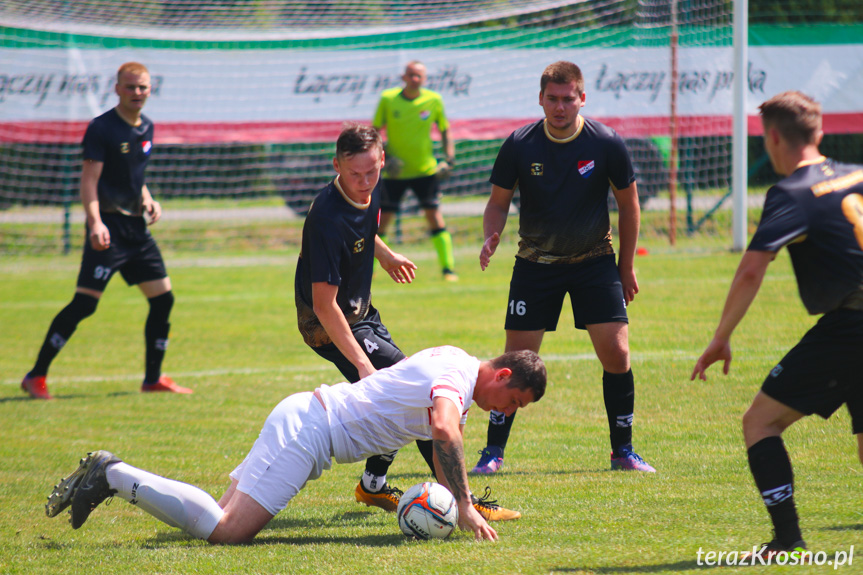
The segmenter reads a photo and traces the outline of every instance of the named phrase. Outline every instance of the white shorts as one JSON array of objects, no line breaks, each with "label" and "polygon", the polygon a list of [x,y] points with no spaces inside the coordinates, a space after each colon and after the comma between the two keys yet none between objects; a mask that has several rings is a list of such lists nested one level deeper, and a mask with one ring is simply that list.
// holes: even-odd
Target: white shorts
[{"label": "white shorts", "polygon": [[303,488],[307,481],[316,479],[332,465],[332,444],[327,414],[319,400],[310,391],[292,395],[280,402],[268,417],[254,445],[242,463],[230,474],[231,478],[238,481],[237,489],[251,497],[274,516],[286,507],[289,501]]}]

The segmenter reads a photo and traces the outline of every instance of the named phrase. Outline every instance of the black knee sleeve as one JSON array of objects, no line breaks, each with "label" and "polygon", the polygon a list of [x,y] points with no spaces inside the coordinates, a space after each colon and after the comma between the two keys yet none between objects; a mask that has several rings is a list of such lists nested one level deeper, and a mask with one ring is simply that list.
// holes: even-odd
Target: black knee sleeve
[{"label": "black knee sleeve", "polygon": [[167,323],[174,303],[174,297],[172,291],[169,291],[153,298],[149,298],[150,312],[148,319],[148,322],[151,318],[155,323]]},{"label": "black knee sleeve", "polygon": [[160,379],[161,369],[168,343],[168,336],[170,329],[169,317],[174,301],[174,297],[171,290],[161,295],[149,299],[150,311],[145,326],[145,343],[146,347],[145,368],[145,382],[154,383]]},{"label": "black knee sleeve", "polygon": [[70,319],[75,319],[76,323],[92,315],[96,310],[98,305],[99,299],[86,294],[76,292],[71,303],[60,313],[70,313]]},{"label": "black knee sleeve", "polygon": [[146,323],[145,329],[147,340],[153,339],[167,338],[169,325],[168,321],[174,301],[174,297],[171,291],[149,299],[149,303],[150,309]]}]

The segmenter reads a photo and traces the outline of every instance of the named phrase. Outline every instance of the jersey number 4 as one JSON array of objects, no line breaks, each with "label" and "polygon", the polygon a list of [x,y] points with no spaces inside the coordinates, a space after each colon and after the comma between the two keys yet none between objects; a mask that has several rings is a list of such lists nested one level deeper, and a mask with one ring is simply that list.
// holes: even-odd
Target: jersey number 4
[{"label": "jersey number 4", "polygon": [[375,351],[379,349],[379,345],[377,343],[366,338],[363,340],[367,353],[371,355]]}]

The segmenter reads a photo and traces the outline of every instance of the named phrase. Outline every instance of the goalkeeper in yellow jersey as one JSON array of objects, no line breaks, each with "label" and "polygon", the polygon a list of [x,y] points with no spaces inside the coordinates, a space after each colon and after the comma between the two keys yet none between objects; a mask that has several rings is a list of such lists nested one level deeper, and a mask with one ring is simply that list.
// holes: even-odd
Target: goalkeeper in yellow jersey
[{"label": "goalkeeper in yellow jersey", "polygon": [[[384,236],[405,192],[410,188],[416,196],[428,222],[430,235],[438,256],[444,280],[456,282],[452,241],[439,208],[440,196],[440,180],[447,177],[454,165],[454,145],[448,136],[448,124],[441,94],[422,88],[427,78],[426,67],[417,60],[407,64],[403,78],[404,86],[383,91],[372,124],[376,130],[386,129],[386,164],[384,172],[379,235]],[[433,153],[431,130],[433,124],[437,124],[446,161],[438,162]]]}]

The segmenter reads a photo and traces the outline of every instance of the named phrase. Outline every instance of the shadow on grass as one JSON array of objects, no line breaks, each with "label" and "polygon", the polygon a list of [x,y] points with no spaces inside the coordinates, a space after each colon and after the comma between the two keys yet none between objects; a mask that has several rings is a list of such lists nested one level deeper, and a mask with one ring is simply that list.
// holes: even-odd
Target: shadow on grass
[{"label": "shadow on grass", "polygon": [[0,398],[0,403],[12,402],[29,401],[31,400],[31,398],[27,396],[18,396],[16,397],[6,397]]},{"label": "shadow on grass", "polygon": [[[298,545],[344,544],[353,546],[368,547],[391,547],[399,545],[408,539],[400,533],[389,535],[347,536],[311,536],[303,534],[303,527],[317,527],[331,522],[292,521],[288,520],[279,525],[265,528],[257,537],[250,542],[231,546],[253,547],[279,545]],[[198,542],[193,537],[181,531],[159,532],[140,546],[145,549],[173,548],[180,544]],[[272,534],[273,529],[287,530],[296,529],[296,535]]]},{"label": "shadow on grass", "polygon": [[43,541],[40,545],[43,550],[64,551],[76,548],[75,547],[74,543],[53,541],[46,537],[40,535],[39,539]]},{"label": "shadow on grass", "polygon": [[863,524],[854,524],[850,525],[840,525],[836,526],[824,527],[817,530],[825,531],[863,531]]},{"label": "shadow on grass", "polygon": [[[387,478],[395,484],[402,482],[406,485],[411,481],[418,483],[424,481],[437,481],[429,473],[388,473]],[[478,482],[485,477],[523,477],[527,476],[534,477],[541,473],[540,472],[532,471],[514,471],[504,470],[491,475],[487,475],[478,473],[473,473],[468,469],[468,477],[473,481]],[[542,471],[541,475],[572,475],[606,473],[624,473],[603,467],[604,468],[586,469],[579,469],[548,471]]]},{"label": "shadow on grass", "polygon": [[601,567],[575,566],[563,567],[559,566],[549,569],[553,572],[567,573],[568,572],[605,574],[620,573],[649,573],[671,571],[678,571],[703,570],[718,567],[704,564],[699,565],[696,560],[688,560],[673,563],[669,563],[650,565],[634,565],[615,567]]},{"label": "shadow on grass", "polygon": [[388,484],[390,480],[394,484],[402,483],[406,485],[412,481],[416,483],[427,481],[436,481],[429,470],[422,472],[387,473]]},{"label": "shadow on grass", "polygon": [[270,531],[304,529],[315,528],[323,528],[335,526],[354,525],[366,522],[370,516],[377,514],[379,510],[377,511],[371,509],[359,511],[350,511],[342,513],[336,513],[328,519],[319,517],[313,518],[307,518],[292,516],[288,513],[283,516],[277,516],[268,523],[261,532],[262,534]]},{"label": "shadow on grass", "polygon": [[[84,393],[68,394],[57,394],[52,394],[53,399],[49,401],[74,400],[72,399],[92,398],[101,394],[91,394]],[[15,397],[6,397],[0,398],[0,403],[24,401],[25,402],[33,400],[37,402],[45,400],[35,400],[26,395],[22,395]],[[115,397],[137,395],[141,393],[138,389],[134,391],[126,391],[112,392],[105,395],[108,397]]]},{"label": "shadow on grass", "polygon": [[[258,535],[250,542],[238,545],[244,546],[295,545],[345,544],[347,545],[370,547],[393,547],[411,540],[397,531],[388,535],[344,536],[310,536],[306,534],[310,529],[325,529],[329,527],[341,527],[365,523],[369,517],[378,513],[374,510],[337,513],[328,518],[277,517],[270,521]],[[152,549],[174,547],[180,544],[199,541],[181,530],[159,532],[143,544],[141,548]]]},{"label": "shadow on grass", "polygon": [[[0,398],[0,403],[13,402],[17,402],[21,401],[25,402],[34,401],[36,405],[46,400],[33,399],[26,395],[20,395],[22,396]],[[66,400],[85,398],[90,396],[86,394],[53,394],[53,399],[48,401]]]},{"label": "shadow on grass", "polygon": [[295,536],[280,535],[257,539],[246,545],[310,545],[333,544],[344,544],[356,547],[393,547],[405,542],[407,538],[403,534],[396,533],[389,535],[345,536],[330,537],[326,536],[310,536],[299,533]]}]

